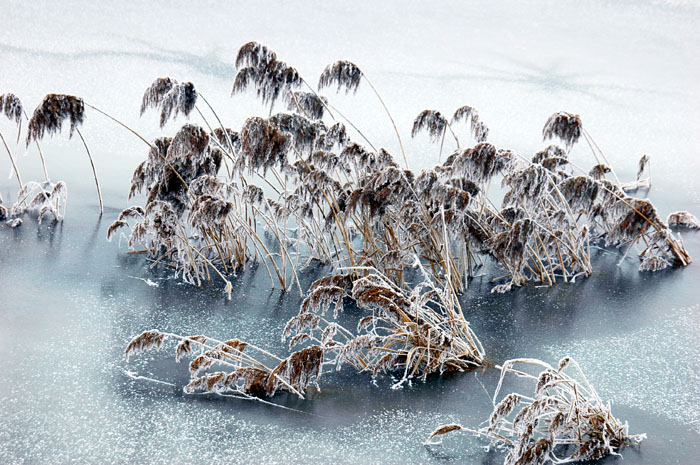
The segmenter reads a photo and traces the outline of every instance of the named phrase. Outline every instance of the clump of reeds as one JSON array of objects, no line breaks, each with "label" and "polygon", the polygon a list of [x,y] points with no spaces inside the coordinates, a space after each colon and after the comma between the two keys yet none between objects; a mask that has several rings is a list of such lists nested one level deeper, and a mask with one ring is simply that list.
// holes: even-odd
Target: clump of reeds
[{"label": "clump of reeds", "polygon": [[[191,355],[190,369],[191,381],[183,388],[185,392],[232,393],[246,396],[269,397],[280,391],[292,392],[302,398],[311,385],[317,387],[323,365],[335,365],[338,370],[345,364],[361,372],[368,372],[375,376],[381,372],[397,373],[401,377],[393,386],[398,387],[416,376],[426,380],[427,375],[471,370],[485,363],[483,347],[465,319],[455,294],[449,287],[438,288],[422,269],[424,280],[412,289],[398,287],[376,270],[358,266],[343,274],[321,278],[312,284],[297,316],[289,320],[282,333],[282,340],[290,340],[290,348],[300,345],[305,346],[285,358],[278,357],[265,350],[237,339],[222,342],[200,335],[187,337],[155,330],[145,331],[130,342],[124,352],[127,358],[154,348],[160,349],[166,339],[177,340],[176,361]],[[357,321],[357,334],[326,318],[329,308],[333,307],[333,319],[337,318],[347,297],[367,313]]]},{"label": "clump of reeds", "polygon": [[[19,189],[16,202],[9,208],[2,206],[0,210],[0,219],[12,227],[17,227],[22,224],[22,216],[27,212],[32,212],[37,214],[40,224],[45,217],[51,217],[56,221],[61,221],[65,214],[65,205],[67,197],[67,187],[63,181],[52,183],[49,179],[42,151],[37,140],[35,144],[39,153],[44,173],[45,181],[40,183],[35,181],[23,182],[14,156],[4,136],[0,132],[0,138],[10,159],[14,173],[19,185]],[[28,118],[20,99],[12,93],[0,94],[0,112],[17,125],[17,144],[22,134],[22,121]],[[29,124],[27,138],[32,130],[38,130],[36,126]],[[54,128],[55,120],[43,130],[51,131],[49,127]]]},{"label": "clump of reeds", "polygon": [[[449,286],[437,287],[422,269],[423,280],[411,289],[399,287],[376,269],[360,267],[348,269],[349,273],[322,278],[312,284],[298,314],[288,322],[283,332],[283,340],[290,339],[290,346],[308,342],[320,345],[326,352],[325,359],[339,369],[344,364],[376,375],[380,372],[399,373],[400,379],[393,385],[397,387],[415,377],[425,378],[431,374],[470,370],[484,364],[484,350],[465,318],[455,294]],[[357,323],[357,333],[325,318],[329,308],[333,306],[333,319],[337,318],[345,298],[351,299],[355,305],[366,312]]]},{"label": "clump of reeds", "polygon": [[[504,272],[494,279],[494,292],[503,292],[530,282],[551,286],[560,281],[569,282],[593,272],[589,251],[591,244],[626,248],[623,258],[637,247],[642,271],[689,264],[690,257],[648,200],[632,198],[618,180],[607,158],[586,130],[580,116],[558,111],[544,125],[543,139],[560,139],[565,146],[550,145],[529,158],[486,142],[488,129],[472,106],[461,106],[449,120],[437,110],[424,110],[414,122],[412,136],[426,130],[432,140],[443,142],[449,130],[457,147],[439,165],[418,174],[401,167],[386,149],[367,148],[352,138],[354,133],[330,113],[328,98],[297,88],[307,82],[269,48],[252,41],[239,49],[234,92],[254,88],[264,104],[272,106],[281,97],[290,111],[247,119],[239,131],[211,126],[199,111],[206,128],[187,123],[172,138],[162,137],[149,144],[149,156],[134,172],[130,194],[147,193],[143,217],[131,213],[115,222],[110,231],[129,225],[129,245],[143,244],[155,263],[169,261],[188,282],[198,284],[216,274],[228,284],[226,276],[244,268],[249,261],[262,262],[271,279],[286,290],[295,285],[301,291],[295,270],[315,260],[338,269],[358,266],[371,267],[401,288],[416,255],[436,283],[443,287],[447,279],[454,292],[465,292],[470,278],[489,260],[496,262]],[[331,86],[355,92],[363,80],[381,97],[363,72],[352,62],[340,61],[326,67],[319,80],[319,88]],[[145,92],[141,108],[163,106],[169,95],[180,95],[177,81],[161,77]],[[593,169],[580,169],[572,148],[583,138],[590,147],[594,158]],[[175,111],[185,112],[200,94],[191,85],[191,98],[173,100]],[[468,123],[475,146],[460,146],[458,124]],[[649,165],[647,155],[641,159],[635,187],[644,186]],[[507,191],[501,199],[490,194],[491,183],[500,181]]]},{"label": "clump of reeds", "polygon": [[56,221],[60,221],[64,218],[67,199],[67,186],[62,180],[55,183],[47,182],[40,183],[33,181],[28,181],[19,192],[17,200],[10,210],[10,215],[14,217],[21,217],[26,211],[36,212],[40,224],[45,217],[49,217]]},{"label": "clump of reeds", "polygon": [[[436,444],[435,438],[454,431],[463,430],[490,440],[490,445],[506,453],[504,465],[531,465],[549,463],[557,464],[597,459],[610,455],[618,455],[623,447],[637,445],[646,438],[645,434],[630,435],[628,424],[621,422],[612,415],[610,404],[602,401],[576,362],[569,356],[560,361],[556,368],[544,362],[533,359],[516,359],[506,361],[501,368],[501,376],[494,397],[494,409],[483,428],[474,429],[455,424],[441,426],[432,433],[426,444]],[[534,385],[534,393],[512,393],[499,400],[499,395],[504,378],[509,375],[530,379]],[[532,375],[518,365],[542,368],[538,375]]]}]

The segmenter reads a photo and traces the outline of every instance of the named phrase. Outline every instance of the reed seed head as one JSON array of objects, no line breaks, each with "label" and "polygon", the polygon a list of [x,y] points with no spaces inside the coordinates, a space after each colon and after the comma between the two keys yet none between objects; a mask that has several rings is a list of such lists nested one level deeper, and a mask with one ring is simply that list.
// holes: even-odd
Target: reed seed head
[{"label": "reed seed head", "polygon": [[83,99],[74,96],[59,94],[47,94],[34,111],[32,116],[28,124],[28,133],[26,141],[27,147],[32,140],[41,140],[47,132],[50,135],[61,131],[64,120],[70,120],[70,130],[69,137],[71,137],[76,128],[83,123],[85,116]]},{"label": "reed seed head", "polygon": [[9,120],[13,121],[18,125],[21,123],[23,114],[23,107],[21,102],[19,98],[15,95],[11,93],[8,93],[0,95],[0,110]]},{"label": "reed seed head", "polygon": [[363,75],[362,71],[354,64],[348,61],[340,60],[332,64],[327,66],[322,73],[319,79],[318,88],[321,89],[333,85],[337,85],[337,92],[340,92],[342,87],[348,94],[351,90],[356,93]]},{"label": "reed seed head", "polygon": [[564,112],[558,112],[550,116],[546,122],[543,129],[543,140],[551,139],[556,136],[563,141],[568,151],[577,141],[581,135],[583,130],[582,123],[580,116],[575,114]]}]

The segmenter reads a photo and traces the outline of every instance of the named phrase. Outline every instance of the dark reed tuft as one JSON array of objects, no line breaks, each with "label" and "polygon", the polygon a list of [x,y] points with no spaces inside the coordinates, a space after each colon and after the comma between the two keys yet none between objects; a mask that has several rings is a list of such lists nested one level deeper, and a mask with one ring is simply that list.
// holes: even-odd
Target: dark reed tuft
[{"label": "dark reed tuft", "polygon": [[318,88],[321,89],[336,84],[338,93],[344,87],[347,94],[352,90],[354,94],[358,88],[363,75],[362,71],[354,64],[348,61],[340,60],[332,64],[327,66],[322,73],[319,79]]},{"label": "dark reed tuft", "polygon": [[11,93],[8,93],[0,95],[0,111],[9,119],[13,121],[19,125],[21,122],[23,114],[23,107],[21,102],[19,98],[15,95]]},{"label": "dark reed tuft", "polygon": [[276,53],[264,45],[254,41],[251,41],[240,47],[237,54],[235,65],[238,69],[245,67],[262,68],[266,66],[270,63],[277,60],[277,56]]},{"label": "dark reed tuft", "polygon": [[431,110],[424,110],[418,115],[414,121],[411,136],[414,137],[422,130],[426,130],[433,142],[440,140],[444,133],[448,124],[446,119],[439,111]]},{"label": "dark reed tuft", "polygon": [[156,79],[144,93],[141,108],[141,116],[149,108],[160,108],[161,112],[160,119],[160,127],[162,128],[171,117],[176,117],[181,112],[187,117],[195,107],[197,99],[197,93],[194,86],[191,82],[180,83],[173,79],[166,77]]},{"label": "dark reed tuft", "polygon": [[556,136],[563,141],[568,151],[578,140],[582,133],[582,124],[580,116],[575,114],[564,112],[557,112],[550,116],[546,122],[542,132],[543,136],[543,140],[551,139]]},{"label": "dark reed tuft", "polygon": [[473,137],[476,142],[484,142],[488,139],[489,129],[486,124],[481,121],[477,110],[470,106],[466,105],[457,109],[453,115],[450,125],[469,120],[470,130]]},{"label": "dark reed tuft", "polygon": [[268,104],[272,107],[280,95],[290,100],[292,91],[300,86],[303,81],[297,70],[293,67],[284,62],[277,60],[277,55],[265,46],[254,42],[249,42],[240,48],[236,59],[237,73],[234,79],[232,94],[243,92],[251,85],[256,89],[257,96],[261,98],[263,104]]},{"label": "dark reed tuft", "polygon": [[48,131],[49,136],[61,131],[63,123],[66,119],[70,119],[70,131],[69,136],[71,137],[76,128],[83,123],[85,116],[83,99],[74,96],[59,94],[47,94],[34,111],[32,116],[28,124],[28,132],[26,141],[27,147],[32,140],[41,140]]},{"label": "dark reed tuft", "polygon": [[263,119],[258,117],[253,117],[246,120],[240,134],[241,144],[241,150],[238,162],[239,169],[246,168],[250,174],[255,170],[260,170],[264,173],[273,168],[278,168],[282,169],[286,164],[286,154],[288,150],[290,142],[290,138],[286,136],[278,129]]},{"label": "dark reed tuft", "polygon": [[298,111],[303,114],[305,114],[310,118],[317,120],[322,119],[325,111],[325,106],[328,102],[326,98],[311,92],[292,91],[289,95],[287,106],[287,109],[291,111]]}]

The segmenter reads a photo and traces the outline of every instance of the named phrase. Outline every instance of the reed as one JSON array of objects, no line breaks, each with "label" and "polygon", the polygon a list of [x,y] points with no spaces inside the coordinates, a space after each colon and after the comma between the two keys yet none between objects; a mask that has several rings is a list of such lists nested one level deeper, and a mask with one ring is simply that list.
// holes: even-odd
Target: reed
[{"label": "reed", "polygon": [[[326,363],[335,364],[338,370],[346,363],[361,372],[368,372],[375,376],[381,372],[399,373],[399,380],[394,385],[395,389],[416,376],[424,380],[431,374],[471,370],[483,364],[485,355],[483,347],[465,319],[455,294],[449,286],[439,287],[430,278],[427,272],[419,266],[423,281],[412,288],[399,287],[377,270],[370,267],[353,267],[346,269],[350,273],[321,278],[312,284],[297,316],[289,320],[283,332],[283,341],[290,338],[290,347],[309,342],[319,345],[325,352]],[[357,322],[356,333],[326,318],[329,307],[333,307],[333,320],[337,318],[347,298],[366,313]]]},{"label": "reed", "polygon": [[[0,95],[0,113],[4,114],[9,120],[15,122],[18,128],[18,138],[21,131],[21,126],[23,111],[23,107],[19,98],[15,95],[11,93],[8,93]],[[11,162],[12,168],[19,185],[20,191],[23,187],[23,184],[15,158],[10,149],[4,136],[0,133],[0,138]]]},{"label": "reed", "polygon": [[[295,352],[283,359],[253,345],[236,339],[220,341],[202,335],[190,336],[182,336],[153,329],[142,333],[131,340],[125,350],[126,359],[153,349],[160,350],[166,340],[176,340],[175,357],[178,362],[185,357],[192,357],[189,364],[190,382],[182,388],[185,394],[201,393],[222,394],[232,393],[247,397],[269,397],[280,391],[292,393],[303,399],[309,387],[317,386],[317,380],[322,375],[323,351],[316,345]],[[226,371],[213,371],[213,367],[218,369]]]},{"label": "reed", "polygon": [[[638,445],[646,438],[645,434],[630,434],[627,422],[623,423],[612,415],[610,403],[604,403],[586,378],[582,370],[572,358],[564,357],[556,368],[537,359],[515,359],[506,361],[501,368],[501,375],[493,398],[494,408],[484,427],[474,429],[455,424],[444,425],[436,429],[428,438],[427,445],[441,444],[436,438],[454,431],[462,430],[489,440],[489,445],[506,453],[504,465],[531,465],[549,463],[559,464],[598,459],[611,455],[620,455],[619,451],[625,447]],[[499,398],[502,383],[507,375],[529,379],[534,384],[534,392],[525,394],[515,393]],[[527,372],[528,367],[542,370],[537,376]]]},{"label": "reed", "polygon": [[85,118],[85,106],[82,99],[71,95],[55,94],[48,94],[35,109],[28,123],[28,130],[26,141],[27,147],[32,141],[39,142],[46,134],[52,135],[61,131],[65,121],[70,120],[69,138],[76,132],[81,140],[89,159],[96,187],[101,215],[103,211],[103,204],[101,190],[92,155],[85,139],[79,128],[83,123]]}]

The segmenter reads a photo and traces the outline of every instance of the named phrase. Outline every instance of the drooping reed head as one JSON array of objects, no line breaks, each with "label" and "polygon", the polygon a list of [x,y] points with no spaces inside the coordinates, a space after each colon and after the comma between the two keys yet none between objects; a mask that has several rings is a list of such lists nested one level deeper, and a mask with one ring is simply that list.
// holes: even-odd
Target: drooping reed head
[{"label": "drooping reed head", "polygon": [[468,105],[466,105],[457,109],[453,115],[451,124],[469,120],[471,134],[477,142],[484,142],[487,140],[489,132],[487,125],[480,120],[478,111],[474,108]]},{"label": "drooping reed head", "polygon": [[0,95],[0,113],[4,113],[7,118],[13,121],[17,124],[20,124],[23,112],[23,107],[21,102],[19,98],[15,95],[11,93],[8,93]]},{"label": "drooping reed head", "polygon": [[411,136],[414,137],[421,131],[425,129],[428,133],[431,141],[434,142],[438,141],[442,137],[447,125],[447,120],[439,111],[431,110],[424,110],[418,115],[414,121]]},{"label": "drooping reed head", "polygon": [[566,158],[567,154],[565,150],[560,147],[556,145],[550,145],[542,150],[536,153],[532,158],[532,163],[543,163],[544,160],[555,157],[558,158]]},{"label": "drooping reed head", "polygon": [[474,120],[478,120],[478,114],[477,110],[470,106],[464,105],[456,110],[452,118],[453,122],[465,121],[468,119]]},{"label": "drooping reed head", "polygon": [[546,122],[543,129],[543,140],[551,139],[556,136],[563,141],[568,151],[578,140],[582,133],[582,122],[580,116],[575,114],[564,112],[557,112],[550,116]]},{"label": "drooping reed head", "polygon": [[597,164],[589,171],[588,175],[595,180],[600,180],[605,179],[605,175],[611,171],[610,167],[604,164]]},{"label": "drooping reed head", "polygon": [[157,108],[161,104],[164,97],[171,89],[177,85],[177,81],[168,77],[162,77],[156,79],[143,94],[142,103],[140,110],[141,116],[149,107]]},{"label": "drooping reed head", "polygon": [[296,69],[281,61],[276,60],[266,63],[261,63],[258,67],[250,66],[240,69],[237,73],[234,82],[232,94],[243,92],[251,85],[255,86],[257,96],[261,98],[263,104],[267,104],[274,105],[275,101],[282,95],[286,95],[301,85],[302,81],[301,77]]},{"label": "drooping reed head", "polygon": [[239,160],[237,164],[239,169],[247,168],[250,172],[261,168],[264,174],[267,170],[275,167],[284,168],[286,164],[286,154],[289,147],[290,139],[278,129],[263,119],[258,117],[253,117],[246,120],[240,134],[241,142],[241,148]]},{"label": "drooping reed head", "polygon": [[245,67],[250,67],[257,68],[267,66],[269,63],[277,60],[277,56],[275,52],[270,49],[266,46],[254,41],[251,41],[240,47],[237,54],[235,65],[238,69]]},{"label": "drooping reed head", "polygon": [[310,120],[301,115],[293,113],[279,113],[272,116],[267,120],[268,124],[282,132],[289,137],[298,151],[310,151],[321,134],[325,133],[328,130],[322,122]]},{"label": "drooping reed head", "polygon": [[70,120],[70,138],[78,125],[83,123],[85,117],[84,108],[84,103],[82,99],[74,96],[61,94],[47,94],[34,111],[32,116],[28,124],[28,133],[26,141],[27,145],[33,140],[37,140],[42,139],[47,132],[50,135],[61,131],[63,123],[66,119]]},{"label": "drooping reed head", "polygon": [[161,129],[173,115],[175,118],[181,112],[187,117],[195,107],[197,99],[197,92],[192,82],[180,83],[173,79],[166,77],[156,79],[148,89],[144,93],[142,100],[141,111],[141,115],[149,108],[161,108],[160,123]]},{"label": "drooping reed head", "polygon": [[332,64],[327,66],[322,73],[319,79],[318,88],[321,89],[329,86],[333,84],[337,85],[338,93],[344,87],[347,94],[352,90],[354,94],[359,86],[363,73],[356,65],[348,61],[340,60]]}]

